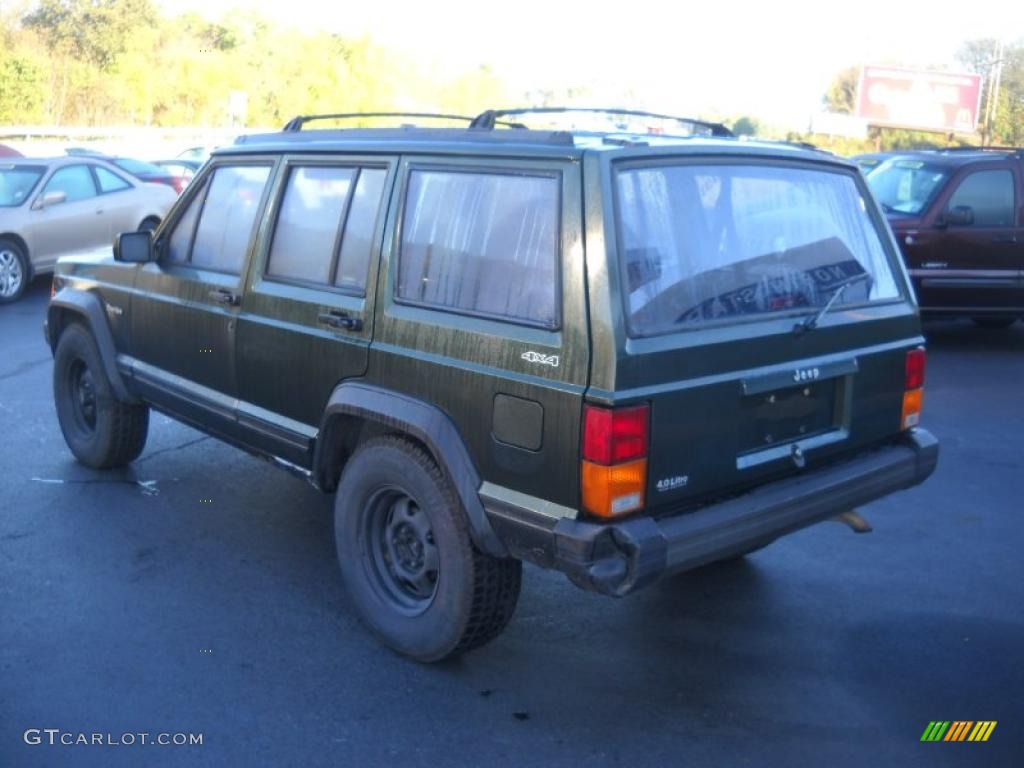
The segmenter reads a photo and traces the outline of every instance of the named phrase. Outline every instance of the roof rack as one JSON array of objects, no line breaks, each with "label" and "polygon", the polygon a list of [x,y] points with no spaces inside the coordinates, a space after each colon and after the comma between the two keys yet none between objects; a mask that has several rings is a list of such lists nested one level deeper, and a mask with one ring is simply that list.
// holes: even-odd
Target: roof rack
[{"label": "roof rack", "polygon": [[984,146],[964,146],[948,147],[942,148],[937,151],[946,152],[1005,152],[1024,156],[1024,148],[1020,147],[992,146],[986,145]]},{"label": "roof rack", "polygon": [[475,117],[470,124],[470,129],[485,130],[493,130],[497,124],[501,124],[498,118],[517,115],[567,113],[586,113],[631,116],[670,120],[697,128],[707,129],[711,136],[722,137],[733,137],[734,133],[723,124],[696,119],[636,110],[612,108],[537,107],[496,110],[486,110]]},{"label": "roof rack", "polygon": [[[454,120],[472,123],[475,118],[463,115],[421,112],[355,112],[351,113],[341,113],[306,115],[295,116],[283,128],[283,132],[297,132],[302,130],[303,125],[309,122],[321,120],[338,120],[385,117],[406,118],[424,118]],[[500,124],[514,128],[527,128],[520,123],[503,122]]]}]

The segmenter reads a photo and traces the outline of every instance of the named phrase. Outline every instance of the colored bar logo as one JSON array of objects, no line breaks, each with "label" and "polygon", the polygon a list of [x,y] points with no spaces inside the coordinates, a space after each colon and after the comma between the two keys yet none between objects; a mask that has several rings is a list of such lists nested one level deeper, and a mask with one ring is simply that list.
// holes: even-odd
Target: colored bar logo
[{"label": "colored bar logo", "polygon": [[987,741],[995,728],[997,721],[930,721],[919,741],[925,742],[950,741],[961,742],[965,741],[978,742]]}]

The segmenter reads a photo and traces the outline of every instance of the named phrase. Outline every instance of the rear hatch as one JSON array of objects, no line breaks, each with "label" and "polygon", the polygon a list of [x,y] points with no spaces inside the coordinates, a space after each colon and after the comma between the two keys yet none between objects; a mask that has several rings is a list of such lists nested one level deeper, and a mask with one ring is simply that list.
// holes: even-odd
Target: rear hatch
[{"label": "rear hatch", "polygon": [[895,436],[900,431],[907,351],[923,342],[906,280],[882,217],[856,169],[803,156],[799,159],[764,156],[629,159],[608,164],[614,198],[614,247],[609,243],[609,270],[616,270],[619,287],[609,289],[609,301],[621,301],[622,326],[616,333],[615,366],[593,371],[590,402],[616,405],[649,404],[650,414],[646,508],[669,512],[849,456]]}]

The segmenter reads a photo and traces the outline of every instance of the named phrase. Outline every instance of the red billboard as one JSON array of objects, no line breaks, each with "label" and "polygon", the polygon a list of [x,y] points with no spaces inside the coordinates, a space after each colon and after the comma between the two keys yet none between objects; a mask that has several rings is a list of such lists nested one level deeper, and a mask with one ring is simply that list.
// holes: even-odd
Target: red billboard
[{"label": "red billboard", "polygon": [[982,78],[973,74],[944,73],[865,65],[862,69],[858,92],[856,114],[870,125],[896,127],[934,131],[966,133],[976,131],[979,116]]}]

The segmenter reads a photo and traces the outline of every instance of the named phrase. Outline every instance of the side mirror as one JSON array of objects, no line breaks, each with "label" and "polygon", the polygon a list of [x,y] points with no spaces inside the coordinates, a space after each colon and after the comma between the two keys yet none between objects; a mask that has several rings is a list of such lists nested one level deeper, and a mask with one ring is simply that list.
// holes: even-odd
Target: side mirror
[{"label": "side mirror", "polygon": [[37,210],[53,205],[65,202],[67,197],[65,191],[51,191],[44,194],[35,200],[33,208]]},{"label": "side mirror", "polygon": [[940,219],[940,225],[945,226],[968,226],[974,223],[973,209],[969,206],[961,205],[946,211]]},{"label": "side mirror", "polygon": [[115,261],[130,263],[145,263],[153,260],[153,250],[152,233],[148,231],[124,232],[116,236],[113,247],[113,253]]}]

